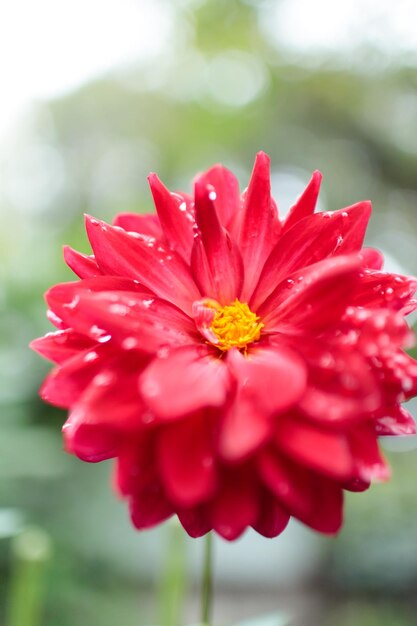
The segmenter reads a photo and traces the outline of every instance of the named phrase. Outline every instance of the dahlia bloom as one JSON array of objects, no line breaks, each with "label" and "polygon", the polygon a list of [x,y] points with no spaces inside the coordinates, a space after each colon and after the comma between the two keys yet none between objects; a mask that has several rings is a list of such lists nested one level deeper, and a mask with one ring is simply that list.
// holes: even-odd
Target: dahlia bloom
[{"label": "dahlia bloom", "polygon": [[96,462],[115,457],[114,485],[128,502],[134,526],[140,529],[152,527],[175,513],[188,533],[195,538],[213,530],[228,540],[236,539],[249,525],[267,538],[281,534],[292,515],[320,533],[335,534],[342,524],[343,490],[362,491],[374,480],[386,480],[390,472],[378,446],[378,436],[415,433],[414,420],[400,404],[417,394],[417,363],[402,350],[412,344],[412,334],[403,317],[416,308],[417,278],[382,272],[383,255],[362,245],[371,210],[370,202],[361,202],[338,211],[314,213],[322,175],[316,171],[285,219],[281,220],[270,190],[269,157],[259,152],[247,190],[240,196],[237,180],[230,171],[219,165],[196,177],[194,196],[169,192],[154,173],[148,177],[157,215],[119,214],[111,226],[87,215],[86,227],[93,254],[89,256],[65,247],[64,259],[80,280],[55,286],[46,293],[50,321],[59,329],[33,342],[32,348],[57,364],[39,391],[45,401],[70,411],[63,429],[66,449],[85,461]]}]

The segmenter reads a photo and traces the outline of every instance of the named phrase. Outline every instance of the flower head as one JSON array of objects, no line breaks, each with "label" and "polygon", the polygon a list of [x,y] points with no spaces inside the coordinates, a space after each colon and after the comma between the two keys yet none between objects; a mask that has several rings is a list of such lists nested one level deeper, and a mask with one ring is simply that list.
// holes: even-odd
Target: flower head
[{"label": "flower head", "polygon": [[196,538],[212,529],[230,541],[250,526],[267,537],[279,535],[292,515],[319,532],[336,533],[342,524],[343,490],[365,490],[372,480],[385,480],[390,473],[378,447],[378,436],[414,433],[414,421],[400,403],[417,394],[417,363],[403,351],[413,339],[403,316],[416,308],[416,278],[382,272],[382,254],[362,246],[371,207],[366,201],[338,211],[314,213],[322,175],[317,171],[283,221],[271,196],[268,156],[258,153],[248,188],[241,197],[234,174],[219,165],[196,177],[194,197],[169,192],[154,173],[149,178],[157,215],[118,214],[112,226],[87,215],[86,228],[93,252],[90,257],[65,247],[65,260],[80,280],[52,287],[46,294],[50,319],[58,330],[32,342],[34,349],[57,364],[39,392],[46,401],[70,411],[63,431],[67,450],[88,462],[115,458],[115,488],[129,503],[133,523],[139,528],[150,528],[176,513],[189,534]]}]

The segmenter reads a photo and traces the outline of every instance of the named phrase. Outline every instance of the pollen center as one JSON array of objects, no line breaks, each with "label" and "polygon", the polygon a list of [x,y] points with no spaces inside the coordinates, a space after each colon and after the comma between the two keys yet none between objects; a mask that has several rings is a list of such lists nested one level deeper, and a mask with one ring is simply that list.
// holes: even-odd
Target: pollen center
[{"label": "pollen center", "polygon": [[211,323],[210,329],[214,334],[218,340],[215,344],[221,351],[226,351],[234,347],[240,349],[245,349],[247,345],[259,339],[261,330],[263,326],[258,316],[250,310],[248,304],[243,303],[236,299],[232,304],[224,306],[217,305],[215,315]]}]

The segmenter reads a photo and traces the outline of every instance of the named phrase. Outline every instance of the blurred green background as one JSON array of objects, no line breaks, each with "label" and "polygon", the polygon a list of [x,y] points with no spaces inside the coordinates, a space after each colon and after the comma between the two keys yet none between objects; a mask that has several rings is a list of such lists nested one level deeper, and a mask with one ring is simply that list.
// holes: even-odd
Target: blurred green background
[{"label": "blurred green background", "polygon": [[[262,148],[271,155],[273,188],[283,215],[316,168],[325,174],[320,208],[335,209],[371,197],[374,211],[367,242],[384,250],[389,270],[417,274],[417,5],[407,0],[332,3],[328,0],[124,0],[27,3],[8,1],[0,9],[0,67],[4,91],[0,108],[0,409],[0,625],[29,626],[142,625],[160,620],[156,604],[166,563],[180,558],[169,552],[169,537],[179,532],[173,524],[139,535],[130,526],[126,509],[109,490],[111,464],[87,465],[63,453],[60,432],[65,415],[42,404],[36,394],[49,365],[27,349],[29,340],[50,330],[41,294],[52,284],[73,278],[61,259],[62,243],[88,252],[82,217],[84,211],[109,221],[119,211],[152,211],[146,173],[155,169],[169,187],[190,190],[193,175],[219,161],[234,170],[245,188],[256,152]],[[383,443],[394,471],[392,482],[347,498],[345,527],[338,539],[323,539],[295,523],[273,543],[249,533],[234,545],[216,542],[216,623],[223,624],[262,612],[285,609],[293,616],[293,626],[416,626],[417,540],[416,438]],[[178,625],[198,620],[197,593],[202,544],[184,538],[188,576],[186,613]],[[44,590],[42,615],[37,622],[12,623],[10,602],[37,592],[33,585]],[[19,591],[21,567],[28,578]]]}]

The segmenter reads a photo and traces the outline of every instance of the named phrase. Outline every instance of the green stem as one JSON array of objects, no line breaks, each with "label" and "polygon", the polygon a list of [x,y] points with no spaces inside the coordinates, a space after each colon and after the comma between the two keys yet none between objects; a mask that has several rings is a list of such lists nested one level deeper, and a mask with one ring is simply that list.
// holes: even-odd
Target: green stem
[{"label": "green stem", "polygon": [[46,567],[51,556],[51,546],[49,536],[40,529],[36,528],[28,528],[12,540],[12,573],[9,593],[6,622],[7,626],[39,626],[42,622],[42,609],[46,588],[44,576]]},{"label": "green stem", "polygon": [[186,569],[185,548],[184,533],[178,522],[172,520],[168,526],[168,543],[166,553],[166,560],[159,591],[159,606],[160,618],[158,622],[165,626],[180,626],[184,623],[183,614],[186,585]]},{"label": "green stem", "polygon": [[204,551],[203,573],[202,580],[201,607],[201,621],[204,626],[211,626],[213,591],[213,565],[212,534],[208,533],[205,538]]}]

